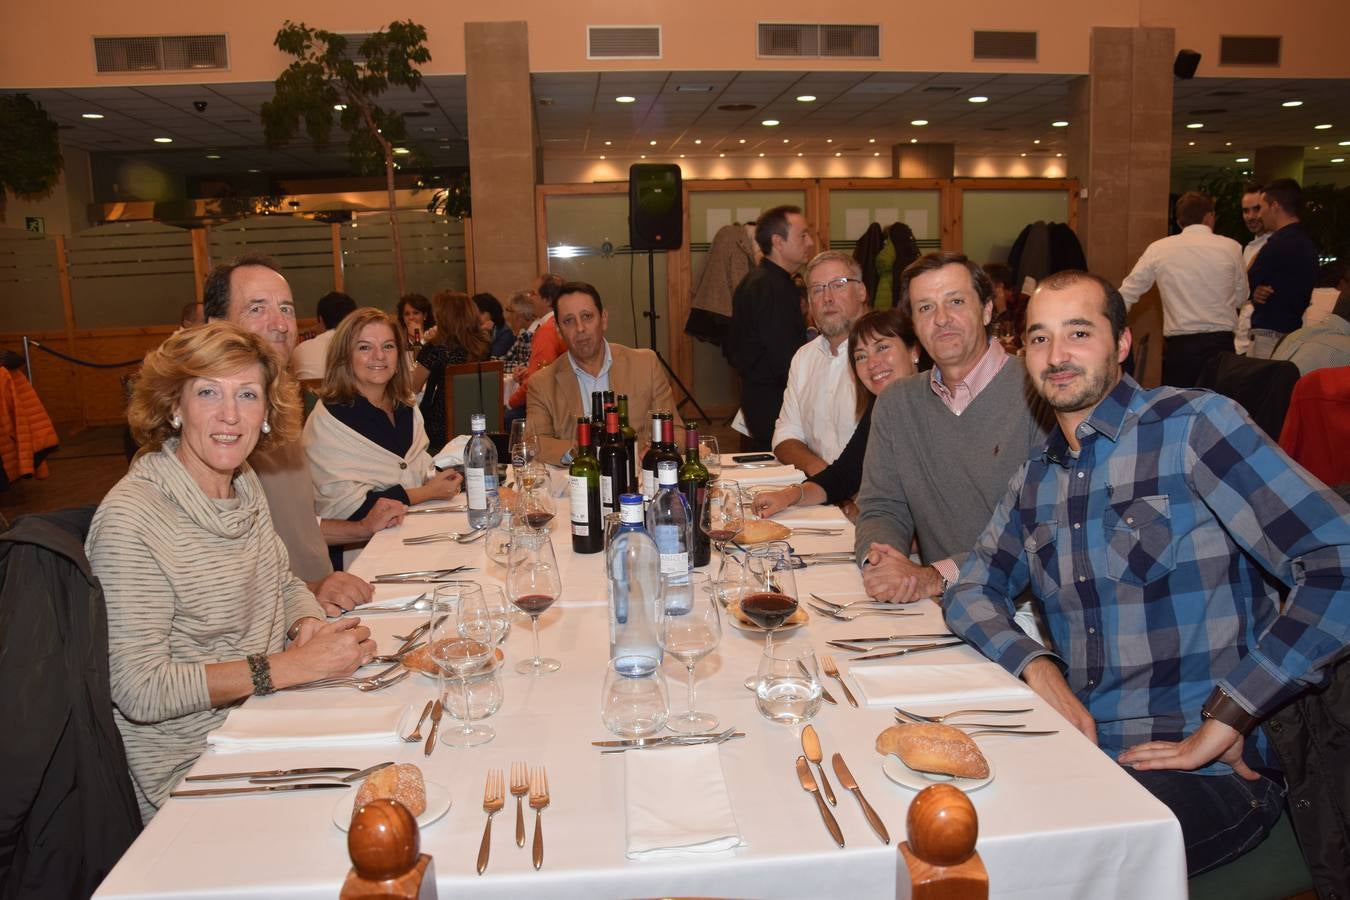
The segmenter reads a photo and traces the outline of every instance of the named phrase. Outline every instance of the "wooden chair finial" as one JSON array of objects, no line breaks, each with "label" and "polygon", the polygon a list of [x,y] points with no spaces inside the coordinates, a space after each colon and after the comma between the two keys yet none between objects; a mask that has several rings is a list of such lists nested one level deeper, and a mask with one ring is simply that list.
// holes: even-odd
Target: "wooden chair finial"
[{"label": "wooden chair finial", "polygon": [[973,805],[963,792],[951,785],[939,784],[930,786],[919,793],[911,804],[907,816],[908,841],[899,844],[901,871],[897,880],[897,897],[916,900],[984,900],[988,897],[988,875],[975,849],[978,832],[978,819]]},{"label": "wooden chair finial", "polygon": [[431,856],[420,853],[420,835],[416,819],[397,801],[383,799],[365,804],[355,812],[348,835],[348,850],[353,866],[344,883],[340,896],[341,900],[375,900],[382,897],[391,900],[436,900],[436,888]]}]

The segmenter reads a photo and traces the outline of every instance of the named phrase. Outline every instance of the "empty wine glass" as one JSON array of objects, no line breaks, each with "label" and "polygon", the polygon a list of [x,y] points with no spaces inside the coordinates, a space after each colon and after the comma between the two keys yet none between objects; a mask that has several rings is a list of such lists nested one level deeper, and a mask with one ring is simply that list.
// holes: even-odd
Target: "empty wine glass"
[{"label": "empty wine glass", "polygon": [[699,440],[699,452],[700,460],[708,471],[711,483],[717,483],[722,468],[718,442],[715,436],[702,434]]},{"label": "empty wine glass", "polygon": [[553,604],[560,594],[561,584],[556,557],[547,530],[518,526],[512,533],[511,548],[508,558],[506,582],[507,597],[513,605],[530,616],[533,636],[533,658],[517,663],[515,670],[524,674],[543,675],[557,671],[561,664],[557,659],[543,658],[539,655],[538,617]]},{"label": "empty wine glass", "polygon": [[698,525],[717,548],[723,560],[719,570],[725,565],[725,545],[744,527],[744,516],[740,484],[736,481],[719,479],[707,487]]},{"label": "empty wine glass", "polygon": [[[481,669],[493,658],[495,649],[502,636],[500,625],[493,620],[484,601],[482,589],[472,582],[456,581],[438,585],[433,592],[429,639],[432,657],[437,665],[444,693],[449,690],[448,680],[453,676],[458,677],[463,708],[469,707],[466,676]],[[441,742],[450,746],[465,748],[488,742],[496,736],[492,729],[473,725],[467,718],[460,729],[446,730]]]},{"label": "empty wine glass", "polygon": [[696,711],[695,667],[698,662],[718,646],[721,635],[720,609],[709,576],[702,572],[662,576],[659,599],[661,614],[658,623],[658,643],[663,651],[679,660],[687,668],[687,709],[685,713],[669,718],[666,725],[670,730],[685,733],[710,732],[720,724],[718,718],[710,713]]},{"label": "empty wine glass", "polygon": [[517,486],[520,487],[522,470],[530,463],[537,459],[539,452],[539,443],[537,434],[531,433],[527,434],[525,428],[527,422],[523,419],[518,419],[512,422],[508,443],[508,450],[513,468]]}]

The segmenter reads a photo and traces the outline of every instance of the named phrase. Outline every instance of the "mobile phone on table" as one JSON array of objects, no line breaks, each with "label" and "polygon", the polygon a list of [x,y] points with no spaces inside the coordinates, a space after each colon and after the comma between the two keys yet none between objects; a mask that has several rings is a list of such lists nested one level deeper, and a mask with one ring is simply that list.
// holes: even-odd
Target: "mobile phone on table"
[{"label": "mobile phone on table", "polygon": [[734,463],[739,464],[770,462],[776,461],[776,457],[771,453],[756,453],[752,454],[746,454],[732,455],[731,459]]}]

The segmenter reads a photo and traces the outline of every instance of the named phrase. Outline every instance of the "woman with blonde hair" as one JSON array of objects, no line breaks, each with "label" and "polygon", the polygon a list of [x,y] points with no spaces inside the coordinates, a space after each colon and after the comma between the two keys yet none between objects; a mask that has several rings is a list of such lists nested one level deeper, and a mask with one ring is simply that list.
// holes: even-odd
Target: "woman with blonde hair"
[{"label": "woman with blonde hair", "polygon": [[324,614],[305,584],[290,572],[285,547],[274,529],[260,482],[246,460],[252,451],[296,439],[300,414],[296,385],[261,338],[222,320],[176,333],[146,357],[128,412],[129,425],[140,447],[127,475],[107,494],[96,513],[85,545],[92,569],[103,585],[108,617],[109,672],[115,719],[123,739],[142,816],[148,821],[204,749],[207,733],[222,725],[229,707],[246,697],[322,678],[349,674],[375,653],[368,629],[352,618],[325,625]]},{"label": "woman with blonde hair", "polygon": [[319,392],[320,401],[305,422],[303,442],[315,486],[317,514],[323,518],[360,520],[380,498],[391,498],[409,505],[432,499],[449,499],[458,493],[462,477],[452,470],[436,473],[429,452],[429,444],[420,411],[414,406],[403,331],[388,313],[367,306],[347,316],[339,325],[328,352],[326,374]]},{"label": "woman with blonde hair", "polygon": [[440,449],[451,436],[446,433],[443,387],[445,366],[486,360],[490,341],[481,328],[480,312],[467,293],[445,290],[432,297],[432,307],[438,326],[434,335],[428,337],[411,372],[413,392],[423,392],[420,407],[428,438],[432,448]]}]

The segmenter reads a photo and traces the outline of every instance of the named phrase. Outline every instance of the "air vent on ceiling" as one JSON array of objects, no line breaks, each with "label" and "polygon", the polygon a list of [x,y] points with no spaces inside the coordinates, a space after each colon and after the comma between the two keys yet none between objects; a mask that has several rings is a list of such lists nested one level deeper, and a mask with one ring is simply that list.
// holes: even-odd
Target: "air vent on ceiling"
[{"label": "air vent on ceiling", "polygon": [[797,24],[760,23],[758,27],[758,55],[762,57],[858,58],[879,58],[879,25]]},{"label": "air vent on ceiling", "polygon": [[132,37],[94,37],[96,69],[99,73],[113,73],[159,71],[182,71],[229,68],[226,36],[222,34]]},{"label": "air vent on ceiling", "polygon": [[588,46],[587,59],[658,59],[662,57],[661,26],[587,26]]},{"label": "air vent on ceiling", "polygon": [[973,34],[973,58],[977,60],[1016,60],[1037,61],[1037,31],[987,31],[975,30]]},{"label": "air vent on ceiling", "polygon": [[1221,36],[1220,55],[1219,65],[1252,66],[1276,66],[1280,65],[1281,45],[1281,36]]},{"label": "air vent on ceiling", "polygon": [[373,33],[367,32],[359,33],[340,33],[347,42],[344,54],[345,58],[359,65],[364,65],[365,59],[359,49]]},{"label": "air vent on ceiling", "polygon": [[924,87],[922,92],[929,93],[953,93],[962,90],[961,86],[938,85]]}]

